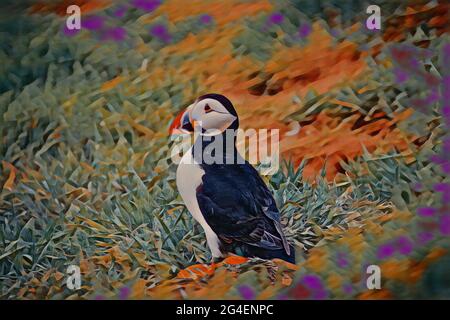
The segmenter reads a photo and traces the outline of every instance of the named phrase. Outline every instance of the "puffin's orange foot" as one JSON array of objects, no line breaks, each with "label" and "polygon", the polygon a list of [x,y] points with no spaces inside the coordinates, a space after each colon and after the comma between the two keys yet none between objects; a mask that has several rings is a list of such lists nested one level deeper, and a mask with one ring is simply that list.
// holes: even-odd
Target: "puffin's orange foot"
[{"label": "puffin's orange foot", "polygon": [[238,256],[233,255],[226,258],[221,262],[224,264],[235,265],[242,264],[248,261],[249,259],[249,258]]},{"label": "puffin's orange foot", "polygon": [[191,279],[195,280],[196,279],[205,277],[214,274],[215,268],[216,270],[216,266],[215,264],[211,264],[211,266],[210,266],[206,264],[196,264],[191,266],[190,266],[180,271],[177,275],[178,278],[187,279]]}]

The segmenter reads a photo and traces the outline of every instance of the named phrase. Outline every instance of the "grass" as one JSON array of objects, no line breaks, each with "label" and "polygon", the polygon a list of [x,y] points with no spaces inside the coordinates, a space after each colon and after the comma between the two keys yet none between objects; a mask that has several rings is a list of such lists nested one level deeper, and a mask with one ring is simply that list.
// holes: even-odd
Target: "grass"
[{"label": "grass", "polygon": [[[439,259],[448,251],[448,237],[437,231],[440,216],[435,217],[432,239],[425,243],[419,241],[429,220],[416,214],[416,208],[440,204],[440,194],[433,192],[434,184],[449,182],[437,164],[430,161],[430,156],[438,154],[445,130],[435,101],[425,113],[408,106],[413,98],[423,97],[430,89],[412,81],[401,84],[395,81],[393,60],[387,42],[379,55],[360,58],[368,65],[363,73],[350,75],[349,82],[334,84],[333,89],[317,93],[313,83],[304,85],[310,89],[303,95],[286,87],[269,102],[271,118],[282,126],[285,119],[301,121],[304,131],[314,128],[337,141],[354,136],[369,142],[359,153],[348,155],[345,148],[338,150],[338,160],[331,154],[314,156],[318,144],[292,158],[287,154],[281,171],[266,179],[281,211],[287,237],[297,248],[299,260],[297,266],[254,259],[242,264],[224,263],[212,274],[197,273],[181,278],[179,272],[209,262],[210,256],[202,229],[187,212],[175,187],[175,167],[168,158],[170,147],[167,129],[176,112],[200,94],[217,89],[203,78],[201,63],[209,63],[210,57],[200,49],[185,54],[187,31],[190,24],[197,25],[196,14],[182,22],[172,23],[152,14],[130,9],[122,22],[126,26],[127,40],[122,42],[100,42],[95,31],[84,31],[72,38],[61,34],[61,19],[54,15],[33,15],[20,11],[4,23],[18,23],[24,31],[8,27],[0,54],[3,63],[0,72],[1,191],[0,196],[0,297],[6,299],[121,298],[123,288],[129,288],[126,298],[245,298],[241,289],[247,285],[257,298],[350,298],[423,297],[425,291],[438,297],[449,290],[444,286],[434,293],[434,277],[446,264]],[[256,52],[241,52],[241,44],[256,31],[249,31],[264,23],[269,14],[263,10],[252,16],[225,23],[214,17],[214,28],[222,28],[234,41],[230,47],[214,47],[211,59],[231,50],[236,56],[231,59],[266,73],[259,60],[269,61],[274,54],[268,45],[277,39],[255,38],[259,47],[267,49],[262,57]],[[381,264],[384,276],[382,292],[370,292],[365,288],[360,269],[368,263]],[[431,58],[423,58],[422,64],[432,65],[430,73],[439,78],[443,69],[438,60],[439,49],[448,38],[430,37]],[[72,264],[80,266],[83,276],[81,289],[73,292],[66,287],[66,268]],[[176,35],[169,44],[148,35],[146,27],[162,22]],[[267,119],[267,114],[246,104],[248,110],[241,109],[243,123],[250,126],[255,119]],[[228,78],[237,77],[240,85],[251,87],[245,74],[230,62]],[[297,22],[284,21],[277,32],[286,37],[297,30]],[[194,78],[186,79],[183,72],[173,72],[187,62],[197,67]],[[295,50],[321,44],[312,36],[292,45]],[[246,102],[255,100],[255,108],[263,105],[270,95],[266,92],[257,97],[249,93]],[[352,34],[357,45],[363,45],[372,36],[360,31]],[[307,287],[312,276],[318,278],[326,295]],[[390,257],[380,257],[380,248],[386,244],[398,248]],[[407,254],[398,250],[404,238],[415,244]],[[114,6],[96,13],[111,22]],[[196,37],[209,37],[214,31],[194,29]],[[291,45],[283,37],[279,41],[288,53]],[[247,30],[232,37],[236,24]],[[321,124],[320,119],[325,115],[333,121]],[[410,117],[396,118],[407,109]],[[411,36],[403,44],[415,46]],[[335,99],[346,101],[347,105],[336,105]],[[359,118],[365,120],[358,126],[352,122]],[[350,123],[351,130],[345,131],[345,123]],[[230,96],[238,95],[230,88]]]}]

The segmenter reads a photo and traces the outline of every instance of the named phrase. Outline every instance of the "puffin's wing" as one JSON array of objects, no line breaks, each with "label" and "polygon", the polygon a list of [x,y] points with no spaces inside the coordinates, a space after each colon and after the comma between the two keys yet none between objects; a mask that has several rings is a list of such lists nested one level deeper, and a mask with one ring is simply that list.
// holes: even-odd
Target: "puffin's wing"
[{"label": "puffin's wing", "polygon": [[256,170],[247,162],[243,164],[210,165],[203,167],[205,173],[202,178],[202,184],[197,190],[197,200],[201,211],[206,221],[220,238],[225,242],[240,241],[251,245],[273,250],[284,248],[288,255],[290,255],[290,248],[284,236],[280,222],[280,215],[272,195]]}]

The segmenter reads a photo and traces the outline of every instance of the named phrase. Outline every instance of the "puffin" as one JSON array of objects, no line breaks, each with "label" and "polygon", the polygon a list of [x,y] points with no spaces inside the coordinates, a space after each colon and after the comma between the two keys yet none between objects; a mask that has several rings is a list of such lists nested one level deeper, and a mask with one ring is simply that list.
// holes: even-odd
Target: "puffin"
[{"label": "puffin", "polygon": [[194,141],[191,147],[182,157],[176,172],[176,184],[180,195],[190,213],[204,230],[213,262],[219,261],[230,253],[249,258],[255,257],[268,260],[277,258],[295,264],[295,249],[287,242],[280,220],[280,212],[271,193],[256,169],[243,158],[236,149],[236,136],[239,125],[238,115],[231,101],[222,94],[210,93],[200,97],[176,117],[169,128],[170,134],[194,134]]}]

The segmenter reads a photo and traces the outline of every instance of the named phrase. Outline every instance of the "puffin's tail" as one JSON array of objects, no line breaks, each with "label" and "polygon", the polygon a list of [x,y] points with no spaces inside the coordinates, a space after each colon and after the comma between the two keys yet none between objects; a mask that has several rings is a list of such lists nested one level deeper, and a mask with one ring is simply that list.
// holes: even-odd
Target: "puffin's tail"
[{"label": "puffin's tail", "polygon": [[287,254],[285,249],[271,250],[249,245],[244,245],[246,246],[241,246],[242,254],[243,256],[252,257],[258,257],[264,259],[274,259],[276,258],[281,259],[290,263],[295,264],[295,248],[291,245],[289,246],[290,250],[290,255]]}]

